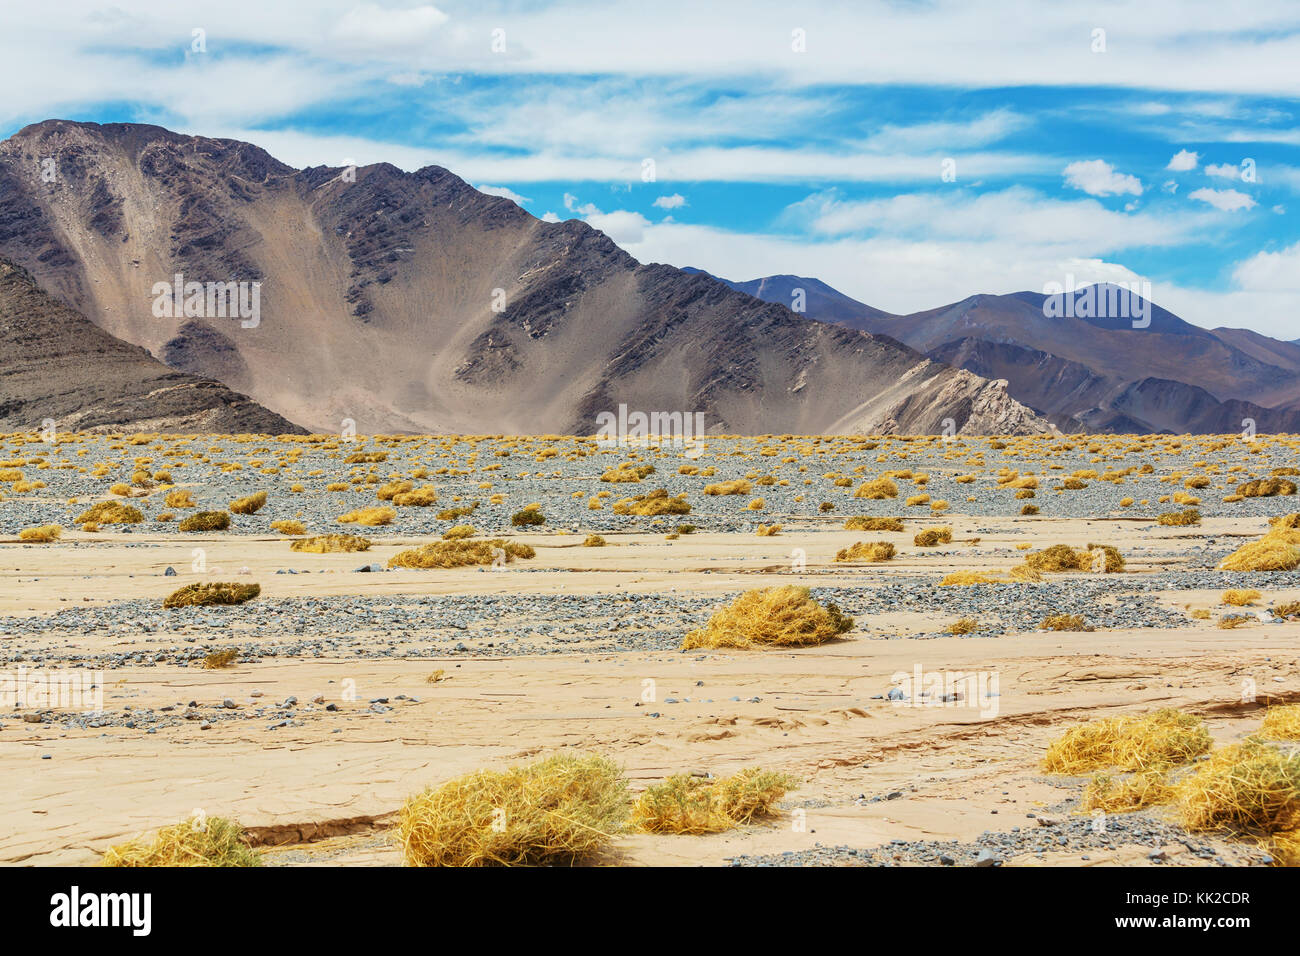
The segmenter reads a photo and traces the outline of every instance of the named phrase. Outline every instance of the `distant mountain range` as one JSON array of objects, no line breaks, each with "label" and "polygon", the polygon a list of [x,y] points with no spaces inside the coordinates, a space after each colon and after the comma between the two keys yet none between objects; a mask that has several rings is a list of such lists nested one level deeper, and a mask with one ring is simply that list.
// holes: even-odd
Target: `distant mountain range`
[{"label": "distant mountain range", "polygon": [[[49,121],[26,128],[0,144],[0,256],[22,269],[65,310],[59,320],[108,335],[58,335],[43,347],[59,378],[25,380],[23,401],[4,420],[34,428],[47,415],[79,422],[189,420],[151,404],[163,365],[140,363],[124,378],[103,373],[110,340],[141,347],[180,375],[174,380],[197,394],[200,381],[224,383],[218,402],[231,409],[248,394],[239,424],[338,432],[350,418],[359,432],[595,433],[601,411],[701,412],[710,433],[936,433],[954,427],[965,433],[1042,433],[1051,426],[1008,394],[1005,384],[929,359],[893,338],[808,319],[701,274],[636,261],[602,233],[579,221],[544,223],[507,199],[485,195],[439,166],[406,173],[390,165],[294,170],[247,142],[181,135],[156,126]],[[259,314],[250,322],[219,314],[237,283]],[[29,342],[6,338],[4,362],[23,363]],[[18,315],[34,301],[29,286],[3,307]]]},{"label": "distant mountain range", "polygon": [[[1300,432],[1300,341],[1286,342],[1243,329],[1202,329],[1120,287],[1099,286],[1092,294],[1127,309],[1127,314],[1085,318],[1063,298],[1028,292],[1000,295],[975,295],[943,307],[907,315],[893,315],[855,300],[814,278],[781,275],[741,282],[719,280],[764,300],[791,305],[801,293],[808,317],[893,338],[934,359],[991,379],[1006,379],[1010,394],[1066,431],[1231,433],[1241,431],[1249,418],[1259,431]],[[1132,315],[1149,315],[1149,326],[1135,329]],[[1086,290],[1072,292],[1076,303]]]}]

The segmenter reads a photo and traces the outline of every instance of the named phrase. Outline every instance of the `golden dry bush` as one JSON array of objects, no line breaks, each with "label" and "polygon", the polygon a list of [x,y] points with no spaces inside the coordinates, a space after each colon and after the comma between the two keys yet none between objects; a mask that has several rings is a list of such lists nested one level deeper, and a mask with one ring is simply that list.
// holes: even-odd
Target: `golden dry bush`
[{"label": "golden dry bush", "polygon": [[1248,833],[1267,834],[1294,830],[1300,827],[1300,752],[1282,749],[1254,738],[1248,738],[1241,743],[1227,746],[1215,751],[1178,785],[1177,801],[1182,824],[1192,830],[1231,829]]},{"label": "golden dry bush", "polygon": [[1176,792],[1166,772],[1159,770],[1149,770],[1121,776],[1105,773],[1097,774],[1085,787],[1082,795],[1081,810],[1085,811],[1102,810],[1109,813],[1129,812],[1168,803],[1174,798]]},{"label": "golden dry bush", "polygon": [[400,552],[389,559],[388,568],[432,569],[437,568],[443,569],[476,565],[492,565],[498,561],[508,563],[518,558],[527,559],[534,557],[536,552],[532,547],[497,538],[488,540],[470,540],[464,539],[438,541]]},{"label": "golden dry bush", "polygon": [[57,541],[62,533],[62,526],[55,524],[33,527],[24,529],[19,532],[19,539],[24,542],[35,543],[51,543]]},{"label": "golden dry bush", "polygon": [[1078,614],[1059,613],[1046,616],[1039,625],[1039,629],[1055,631],[1090,631],[1094,629],[1087,625],[1083,616]]},{"label": "golden dry bush", "polygon": [[756,534],[759,536],[776,536],[782,531],[782,524],[773,524],[769,525],[761,524],[756,527]]},{"label": "golden dry bush", "polygon": [[612,506],[614,514],[644,516],[677,515],[690,513],[691,505],[687,502],[685,492],[671,497],[665,489],[658,489],[646,495],[621,499]]},{"label": "golden dry bush", "polygon": [[[642,479],[655,472],[656,468],[652,465],[635,465],[629,462],[625,462],[607,470],[600,476],[600,481],[611,483],[639,483]],[[680,474],[692,474],[695,472],[683,472],[679,470]]]},{"label": "golden dry bush", "polygon": [[972,633],[978,629],[979,625],[976,619],[968,617],[955,621],[946,628],[946,632],[955,635],[963,635]]},{"label": "golden dry bush", "polygon": [[835,562],[852,562],[856,561],[871,562],[881,562],[886,561],[894,557],[896,550],[892,543],[881,541],[877,542],[857,542],[848,548],[839,550],[834,558]]},{"label": "golden dry bush", "polygon": [[603,547],[607,546],[607,541],[601,536],[597,534],[590,534],[583,540],[582,547]]},{"label": "golden dry bush", "polygon": [[100,865],[107,867],[252,867],[261,865],[261,858],[248,844],[243,828],[236,821],[220,817],[191,818],[191,819],[159,830],[152,841],[139,840],[112,846],[105,853]]},{"label": "golden dry bush", "polygon": [[1210,750],[1212,739],[1201,718],[1169,707],[1143,716],[1121,716],[1094,720],[1072,727],[1050,744],[1043,761],[1043,769],[1050,773],[1075,774],[1112,768],[1125,771],[1138,772],[1156,769],[1163,770],[1184,765]]},{"label": "golden dry bush", "polygon": [[227,530],[230,526],[230,515],[226,512],[204,511],[198,512],[183,519],[177,526],[181,532],[202,532]]},{"label": "golden dry bush", "polygon": [[793,776],[750,767],[728,778],[712,779],[683,774],[671,776],[661,783],[648,787],[638,798],[632,810],[631,825],[642,832],[681,834],[703,834],[725,831],[775,814],[775,805],[790,791],[797,788],[798,782]]},{"label": "golden dry bush", "polygon": [[1025,566],[1043,572],[1087,571],[1093,567],[1093,558],[1085,551],[1076,551],[1067,545],[1059,544],[1025,556]]},{"label": "golden dry bush", "polygon": [[1258,590],[1250,589],[1231,589],[1224,592],[1221,598],[1222,603],[1234,606],[1248,606],[1263,596]]},{"label": "golden dry bush", "polygon": [[1039,514],[1040,510],[1037,506],[1028,504],[1021,507],[1020,514],[1023,516],[1031,516]]},{"label": "golden dry bush", "polygon": [[438,500],[438,495],[435,488],[431,486],[423,486],[395,494],[392,499],[392,503],[399,507],[428,507],[434,505]]},{"label": "golden dry bush", "polygon": [[898,486],[886,476],[863,482],[853,493],[854,498],[873,500],[884,500],[898,497]]},{"label": "golden dry bush", "polygon": [[326,485],[326,491],[331,492],[344,492],[349,490],[349,484],[342,482],[334,482]]},{"label": "golden dry bush", "polygon": [[1291,516],[1283,516],[1283,520],[1277,520],[1271,524],[1270,529],[1257,541],[1247,543],[1222,560],[1218,566],[1220,570],[1241,571],[1290,571],[1300,567],[1300,532],[1286,523]]},{"label": "golden dry bush", "polygon": [[76,523],[83,525],[88,523],[97,525],[108,524],[120,524],[137,523],[143,521],[143,513],[137,508],[112,501],[101,501],[87,509],[76,519]]},{"label": "golden dry bush", "polygon": [[533,526],[544,524],[546,520],[544,515],[538,507],[531,506],[514,513],[511,518],[511,525],[516,527]]},{"label": "golden dry bush", "polygon": [[729,605],[714,613],[704,627],[690,631],[685,638],[682,649],[713,648],[791,647],[818,645],[842,636],[853,627],[853,619],[842,614],[835,604],[829,603],[824,606],[811,597],[807,587],[782,586],[745,591]]},{"label": "golden dry bush", "polygon": [[906,498],[904,504],[909,507],[919,506],[920,505],[930,503],[930,496],[927,494],[919,494]]},{"label": "golden dry bush", "polygon": [[229,504],[228,509],[231,513],[243,515],[253,515],[265,505],[268,497],[266,491],[260,491],[251,495],[235,500]]},{"label": "golden dry bush", "polygon": [[1253,497],[1270,497],[1280,495],[1296,495],[1298,486],[1293,482],[1279,478],[1264,478],[1245,482],[1237,486],[1236,493],[1246,498]]},{"label": "golden dry bush", "polygon": [[387,460],[388,456],[388,452],[374,452],[370,453],[360,452],[352,454],[345,458],[344,464],[353,464],[381,463]]},{"label": "golden dry bush", "polygon": [[1275,705],[1268,708],[1257,736],[1267,740],[1300,740],[1300,704],[1290,704],[1288,705]]},{"label": "golden dry bush", "polygon": [[472,525],[464,524],[449,527],[442,535],[443,540],[451,540],[462,539],[472,537],[478,532]]},{"label": "golden dry bush", "polygon": [[1269,854],[1273,859],[1274,865],[1286,867],[1295,867],[1300,866],[1300,829],[1275,833],[1267,844]]},{"label": "golden dry bush", "polygon": [[260,585],[225,582],[192,583],[176,590],[163,601],[163,608],[170,608],[191,606],[236,605],[244,603],[260,595]]},{"label": "golden dry bush", "polygon": [[182,489],[172,491],[167,493],[164,498],[164,503],[167,508],[191,508],[198,507],[192,496],[192,491]]},{"label": "golden dry bush", "polygon": [[914,535],[914,545],[918,547],[931,547],[952,542],[953,529],[949,526],[941,526],[927,529]]},{"label": "golden dry bush", "polygon": [[388,507],[375,506],[355,509],[340,516],[336,519],[338,523],[353,523],[365,526],[380,526],[389,524],[396,516],[395,509]]},{"label": "golden dry bush", "polygon": [[395,480],[383,484],[377,489],[376,494],[377,498],[382,501],[391,501],[397,493],[408,492],[414,488],[414,482],[407,480]]},{"label": "golden dry bush", "polygon": [[600,855],[626,827],[629,799],[620,769],[605,757],[559,755],[525,766],[516,766],[503,771],[480,770],[408,798],[400,810],[397,831],[405,864],[412,866],[569,865]]},{"label": "golden dry bush", "polygon": [[703,490],[704,495],[715,496],[736,495],[747,494],[752,491],[752,483],[745,479],[736,479],[734,480],[721,482],[706,485]]},{"label": "golden dry bush", "polygon": [[238,651],[231,648],[228,648],[217,651],[211,652],[204,657],[203,669],[223,669],[232,666],[236,661],[238,657]]},{"label": "golden dry bush", "polygon": [[901,518],[886,517],[853,516],[847,519],[844,526],[845,530],[887,532],[900,532],[905,529]]},{"label": "golden dry bush", "polygon": [[762,497],[752,499],[746,506],[746,509],[752,511],[763,510],[766,506],[766,502]]},{"label": "golden dry bush", "polygon": [[956,571],[946,575],[939,581],[939,586],[965,586],[988,583],[994,583],[1004,580],[989,572],[965,571]]},{"label": "golden dry bush", "polygon": [[1187,526],[1199,524],[1202,516],[1199,511],[1193,508],[1178,512],[1170,512],[1162,513],[1157,516],[1157,523],[1162,526]]},{"label": "golden dry bush", "polygon": [[362,552],[368,550],[372,546],[370,540],[360,536],[344,534],[328,534],[293,541],[290,546],[291,550],[297,552],[322,554],[327,553],[341,553]]},{"label": "golden dry bush", "polygon": [[1130,497],[1126,497],[1121,499],[1119,503],[1120,507],[1126,508],[1131,507],[1134,503],[1134,499]]},{"label": "golden dry bush", "polygon": [[130,485],[123,483],[115,483],[109,487],[109,493],[123,497],[130,496],[132,491]]},{"label": "golden dry bush", "polygon": [[469,506],[459,506],[443,510],[437,513],[436,518],[442,521],[454,521],[472,515],[479,505],[477,501]]},{"label": "golden dry bush", "polygon": [[1088,550],[1090,557],[1092,570],[1107,573],[1118,573],[1123,571],[1126,563],[1121,553],[1115,547],[1108,545],[1089,543]]},{"label": "golden dry bush", "polygon": [[301,535],[306,533],[306,528],[301,521],[289,519],[271,521],[271,529],[286,535]]}]

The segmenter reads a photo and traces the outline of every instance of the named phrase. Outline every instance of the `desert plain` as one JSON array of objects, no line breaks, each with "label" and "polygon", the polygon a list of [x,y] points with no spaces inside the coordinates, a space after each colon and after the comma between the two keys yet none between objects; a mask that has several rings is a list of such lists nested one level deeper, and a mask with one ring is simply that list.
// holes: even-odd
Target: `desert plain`
[{"label": "desert plain", "polygon": [[[1225,571],[1219,564],[1299,508],[1292,483],[1300,444],[1293,436],[751,437],[614,444],[561,436],[231,436],[110,433],[0,436],[0,670],[12,688],[38,674],[87,674],[97,703],[6,700],[0,711],[0,863],[96,865],[107,848],[200,813],[239,820],[266,865],[402,865],[396,818],[409,795],[482,768],[501,768],[557,753],[603,754],[621,766],[634,794],[675,774],[721,777],[753,766],[788,774],[799,782],[763,819],[711,834],[622,832],[595,863],[623,865],[1264,865],[1275,862],[1266,839],[1226,830],[1188,830],[1169,806],[1099,814],[1083,803],[1091,774],[1047,773],[1043,754],[1061,734],[1089,720],[1175,709],[1201,719],[1218,748],[1256,734],[1269,708],[1300,702],[1300,577],[1295,570]],[[842,637],[812,646],[682,649],[685,638],[746,590],[793,585],[854,619]],[[488,543],[489,563],[411,567],[395,556],[445,539]],[[163,607],[179,587],[214,582],[259,585],[257,597],[231,606]],[[1032,569],[1029,559],[1059,544],[1096,559],[1083,570]],[[366,538],[364,551],[292,551],[292,541],[342,533]],[[850,530],[851,518],[901,518],[901,530]],[[188,516],[226,513],[222,529],[180,530]],[[859,542],[893,545],[861,561],[847,551]],[[264,492],[263,504],[231,510],[231,503]],[[58,526],[50,541],[21,532]]]}]

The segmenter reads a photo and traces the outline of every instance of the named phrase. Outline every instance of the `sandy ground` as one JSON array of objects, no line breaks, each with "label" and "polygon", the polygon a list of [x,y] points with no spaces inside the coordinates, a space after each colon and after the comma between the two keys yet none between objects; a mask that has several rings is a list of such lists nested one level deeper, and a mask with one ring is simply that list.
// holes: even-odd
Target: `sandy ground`
[{"label": "sandy ground", "polygon": [[[451,656],[445,659],[267,658],[221,670],[129,665],[105,672],[104,710],[195,705],[205,713],[231,700],[236,719],[183,721],[150,734],[120,726],[81,729],[0,715],[0,768],[10,783],[0,794],[0,862],[7,864],[93,864],[106,847],[196,811],[240,819],[274,864],[399,865],[390,825],[405,796],[468,771],[567,749],[604,753],[622,763],[635,787],[681,771],[721,774],[756,765],[796,774],[803,782],[771,823],[707,837],[632,835],[619,840],[611,861],[631,865],[721,864],[735,856],[806,850],[816,845],[873,848],[898,840],[972,840],[985,831],[1029,826],[1078,793],[1082,781],[1043,777],[1037,765],[1049,740],[1077,721],[1174,705],[1205,716],[1219,742],[1237,740],[1258,726],[1263,704],[1242,702],[1243,679],[1254,679],[1261,700],[1300,700],[1300,624],[1254,624],[1228,631],[1188,617],[1185,626],[911,640],[907,634],[936,628],[931,612],[918,606],[877,608],[844,643],[792,651],[561,653],[501,658]],[[966,544],[977,521],[955,516],[956,542],[942,553],[916,553],[909,537],[810,529],[762,539],[749,535],[612,535],[604,550],[565,547],[581,538],[533,534],[539,552],[525,575],[467,570],[352,574],[362,560],[383,563],[401,542],[389,540],[365,555],[290,556],[283,539],[207,539],[208,561],[228,573],[246,566],[266,597],[398,594],[675,593],[712,597],[775,582],[850,587],[884,576],[1012,566],[1024,556],[1013,547],[1105,538],[1130,558],[1115,586],[1175,566],[1188,538],[1258,535],[1262,520],[1234,530],[1226,519],[1202,529],[1153,528],[1149,522],[977,519],[1007,529]],[[190,550],[203,541],[158,537],[93,536],[73,532],[51,546],[0,545],[0,615],[46,614],[69,605],[161,597],[194,577],[162,578],[168,564],[188,571]],[[895,673],[996,674],[998,694],[937,706],[904,706],[883,698]],[[1148,865],[1148,847],[1119,846],[1106,850],[1072,848],[1008,860],[1007,864]],[[130,650],[147,636],[97,633],[6,637],[8,650],[74,644],[81,650]],[[829,563],[836,550],[864,537],[909,539],[907,553],[886,565],[848,568]],[[272,728],[253,708],[294,696],[301,702],[290,725]],[[1169,608],[1217,607],[1217,589],[1159,594]],[[1197,835],[1229,859],[1256,860],[1241,842]],[[274,575],[276,568],[306,563],[337,574]],[[1162,866],[1203,862],[1175,844]],[[808,555],[805,573],[790,570],[790,552],[799,547]],[[1299,585],[1267,594],[1267,600],[1300,599]]]}]

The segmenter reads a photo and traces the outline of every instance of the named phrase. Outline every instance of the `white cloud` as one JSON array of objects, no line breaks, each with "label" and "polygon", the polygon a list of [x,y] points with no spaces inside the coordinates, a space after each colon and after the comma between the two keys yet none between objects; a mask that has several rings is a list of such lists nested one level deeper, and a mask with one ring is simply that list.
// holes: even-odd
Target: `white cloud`
[{"label": "white cloud", "polygon": [[1188,171],[1196,168],[1199,160],[1199,153],[1183,149],[1174,155],[1165,168],[1174,171]]},{"label": "white cloud", "polygon": [[1222,211],[1231,211],[1247,210],[1256,206],[1255,200],[1242,192],[1232,189],[1218,190],[1206,188],[1200,188],[1188,194],[1189,198],[1206,203]]},{"label": "white cloud", "polygon": [[650,221],[637,212],[620,210],[608,213],[603,213],[591,206],[585,207],[584,218],[589,224],[603,232],[616,243],[626,247],[636,245],[644,241],[646,227],[650,226]]},{"label": "white cloud", "polygon": [[542,221],[552,223],[560,222],[561,218],[553,211],[548,211],[540,217]]},{"label": "white cloud", "polygon": [[1207,164],[1204,169],[1206,175],[1214,177],[1232,179],[1240,179],[1241,170],[1235,165],[1225,163],[1219,165]]},{"label": "white cloud", "polygon": [[1112,165],[1099,159],[1071,163],[1064,170],[1065,181],[1068,185],[1094,196],[1120,195],[1125,194],[1140,195],[1143,188],[1139,180],[1133,176],[1116,172]]},{"label": "white cloud", "polygon": [[482,193],[493,196],[504,197],[521,206],[531,201],[530,199],[522,196],[507,187],[488,185],[480,185],[476,187]]},{"label": "white cloud", "polygon": [[835,191],[816,193],[786,209],[783,222],[821,236],[873,235],[917,241],[964,241],[1036,245],[1052,251],[1052,255],[1094,255],[1137,246],[1172,246],[1201,235],[1210,222],[1206,215],[1137,213],[1132,214],[1110,210],[1095,199],[1056,200],[1022,186],[996,192],[908,193],[881,199],[842,201]]},{"label": "white cloud", "polygon": [[653,206],[667,210],[680,208],[688,204],[686,200],[680,193],[667,196],[660,196],[654,200]]}]

